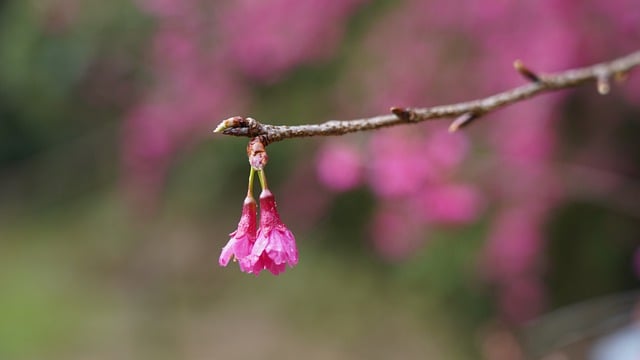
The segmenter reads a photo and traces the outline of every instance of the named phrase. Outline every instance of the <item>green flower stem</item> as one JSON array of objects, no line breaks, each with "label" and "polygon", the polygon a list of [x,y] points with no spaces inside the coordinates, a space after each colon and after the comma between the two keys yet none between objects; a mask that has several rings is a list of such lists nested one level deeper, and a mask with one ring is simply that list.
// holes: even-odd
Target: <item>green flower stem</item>
[{"label": "green flower stem", "polygon": [[264,170],[258,170],[258,174],[262,189],[268,189],[266,177]]},{"label": "green flower stem", "polygon": [[255,172],[255,170],[252,166],[250,169],[250,172],[248,184],[248,188],[247,197],[253,197],[253,183]]}]

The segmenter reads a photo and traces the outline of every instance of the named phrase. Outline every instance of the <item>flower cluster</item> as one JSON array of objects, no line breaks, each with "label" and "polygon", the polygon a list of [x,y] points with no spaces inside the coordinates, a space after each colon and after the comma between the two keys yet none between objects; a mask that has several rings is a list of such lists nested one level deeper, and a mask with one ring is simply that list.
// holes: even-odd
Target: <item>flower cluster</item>
[{"label": "flower cluster", "polygon": [[[229,242],[223,247],[219,260],[220,266],[227,266],[232,258],[238,262],[242,272],[258,275],[263,270],[268,270],[275,275],[285,272],[287,263],[291,268],[298,263],[298,252],[294,236],[282,221],[278,212],[274,196],[267,186],[266,177],[263,169],[267,158],[261,141],[253,139],[249,144],[248,149],[249,159],[251,166],[248,192],[243,205],[241,217],[236,231],[231,233]],[[256,172],[258,173],[262,189],[259,200],[260,204],[260,221],[259,228],[257,228],[257,213],[256,202],[253,196],[253,179]]]}]

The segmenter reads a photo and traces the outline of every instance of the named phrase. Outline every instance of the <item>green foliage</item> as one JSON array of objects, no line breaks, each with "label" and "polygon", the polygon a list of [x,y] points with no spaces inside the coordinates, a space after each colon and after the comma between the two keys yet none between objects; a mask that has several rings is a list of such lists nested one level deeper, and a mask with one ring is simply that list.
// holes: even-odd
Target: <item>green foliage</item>
[{"label": "green foliage", "polygon": [[113,117],[107,118],[90,104],[95,102],[83,90],[85,84],[94,74],[96,63],[113,61],[117,56],[130,56],[128,66],[135,66],[140,53],[138,45],[148,27],[128,1],[120,0],[103,4],[95,1],[81,2],[66,23],[57,24],[56,16],[63,16],[55,11],[61,11],[55,2],[39,1],[8,1],[0,15],[0,101],[0,167],[32,156],[52,146],[66,142],[90,131],[103,122],[114,122]]}]

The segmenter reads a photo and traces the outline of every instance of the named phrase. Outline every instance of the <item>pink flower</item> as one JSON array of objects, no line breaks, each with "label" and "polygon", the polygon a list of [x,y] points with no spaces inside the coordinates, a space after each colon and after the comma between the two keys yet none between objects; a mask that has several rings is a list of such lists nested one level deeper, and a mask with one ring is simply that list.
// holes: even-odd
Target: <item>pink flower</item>
[{"label": "pink flower", "polygon": [[243,205],[241,218],[239,222],[237,230],[231,233],[229,242],[224,246],[220,255],[219,262],[220,266],[227,266],[232,257],[238,260],[240,268],[243,272],[251,273],[253,264],[249,261],[248,257],[251,253],[251,249],[256,240],[256,203],[253,197],[249,195],[246,197]]},{"label": "pink flower", "polygon": [[370,185],[377,196],[384,198],[394,198],[412,195],[422,190],[426,181],[432,181],[437,175],[429,157],[424,156],[423,145],[423,140],[411,134],[405,129],[396,129],[373,135],[370,142],[371,154],[364,162],[365,166],[370,170]]},{"label": "pink flower", "polygon": [[448,184],[433,184],[420,193],[415,196],[414,203],[415,213],[424,221],[435,223],[450,225],[458,225],[471,223],[478,217],[483,208],[483,200],[480,193],[472,186],[464,184],[446,183]]},{"label": "pink flower", "polygon": [[275,275],[285,272],[286,264],[292,267],[298,263],[298,252],[293,234],[282,222],[276,208],[275,198],[269,189],[264,189],[260,196],[260,208],[261,212],[260,221],[260,226],[256,240],[248,258],[252,268],[249,272],[258,275],[262,270],[266,269]]},{"label": "pink flower", "polygon": [[334,141],[325,145],[318,154],[316,166],[317,173],[320,181],[331,190],[340,191],[347,191],[359,185],[362,178],[362,163],[361,155],[355,147],[345,142]]},{"label": "pink flower", "polygon": [[485,250],[485,264],[488,275],[492,278],[504,283],[512,282],[514,278],[529,273],[534,272],[539,263],[544,239],[540,231],[542,219],[530,208],[521,206],[507,208],[498,214],[489,233]]},{"label": "pink flower", "polygon": [[406,260],[416,253],[426,241],[428,237],[424,228],[408,213],[402,208],[388,206],[378,210],[373,219],[371,235],[375,249],[381,257],[390,262],[397,262]]}]

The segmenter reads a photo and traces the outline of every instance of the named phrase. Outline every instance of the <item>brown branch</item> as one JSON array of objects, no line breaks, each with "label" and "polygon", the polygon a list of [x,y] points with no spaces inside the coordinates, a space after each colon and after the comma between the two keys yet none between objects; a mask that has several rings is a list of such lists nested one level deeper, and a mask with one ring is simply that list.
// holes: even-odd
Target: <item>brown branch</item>
[{"label": "brown branch", "polygon": [[391,114],[352,120],[333,120],[318,124],[299,125],[293,126],[263,124],[251,118],[245,118],[238,116],[227,119],[220,123],[214,132],[228,135],[250,137],[260,137],[263,143],[267,144],[291,138],[341,135],[354,132],[371,130],[409,123],[416,123],[431,119],[458,118],[451,124],[450,131],[454,131],[470,123],[477,118],[497,109],[532,97],[542,93],[578,86],[588,82],[596,82],[599,93],[607,93],[609,85],[608,78],[624,78],[631,69],[640,65],[640,50],[611,61],[577,69],[573,69],[551,74],[537,74],[525,67],[521,61],[515,61],[514,66],[530,83],[481,99],[453,104],[423,108],[391,108]]}]

